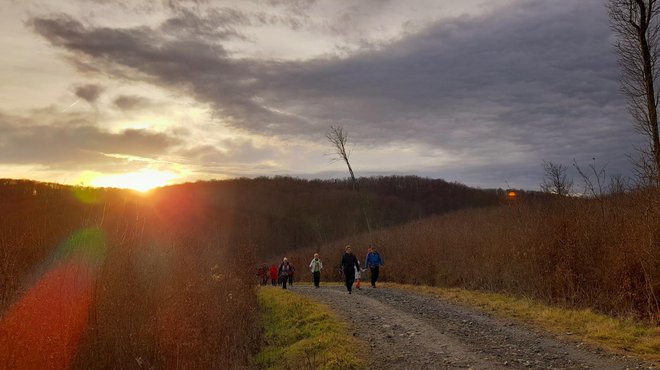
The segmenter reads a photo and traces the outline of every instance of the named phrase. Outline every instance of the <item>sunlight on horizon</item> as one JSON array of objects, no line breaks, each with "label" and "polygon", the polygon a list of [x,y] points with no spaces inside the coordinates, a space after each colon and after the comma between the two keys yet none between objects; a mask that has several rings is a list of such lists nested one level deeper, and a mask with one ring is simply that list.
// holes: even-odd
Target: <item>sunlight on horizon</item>
[{"label": "sunlight on horizon", "polygon": [[157,187],[169,185],[172,180],[178,177],[178,175],[172,172],[149,169],[140,170],[142,171],[113,175],[100,175],[90,181],[90,185],[100,187],[104,187],[125,188],[145,192]]}]

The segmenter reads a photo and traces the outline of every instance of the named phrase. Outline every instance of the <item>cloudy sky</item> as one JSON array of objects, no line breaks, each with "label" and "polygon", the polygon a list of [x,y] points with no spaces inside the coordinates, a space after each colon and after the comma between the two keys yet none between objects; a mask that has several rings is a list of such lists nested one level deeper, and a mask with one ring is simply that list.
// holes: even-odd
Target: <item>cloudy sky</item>
[{"label": "cloudy sky", "polygon": [[164,0],[3,0],[0,27],[0,177],[25,178],[76,184],[128,186],[149,176],[159,183],[248,176],[345,177],[345,166],[332,160],[325,135],[330,124],[343,125],[352,143],[352,165],[358,175],[414,174],[485,187],[518,187],[538,190],[544,159],[569,164],[575,160],[586,165],[594,157],[612,173],[631,174],[628,156],[642,140],[632,127],[619,89],[617,65],[604,0],[426,0],[410,1],[364,0],[347,1],[325,0],[186,1]]}]

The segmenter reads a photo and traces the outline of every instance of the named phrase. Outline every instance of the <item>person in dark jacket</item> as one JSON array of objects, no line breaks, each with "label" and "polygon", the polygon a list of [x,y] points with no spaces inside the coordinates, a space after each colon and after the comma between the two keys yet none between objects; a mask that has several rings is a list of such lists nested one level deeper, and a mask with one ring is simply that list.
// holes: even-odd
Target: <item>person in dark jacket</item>
[{"label": "person in dark jacket", "polygon": [[352,294],[352,287],[355,280],[355,275],[356,267],[359,271],[360,267],[359,262],[357,258],[353,253],[350,245],[345,246],[345,252],[341,260],[341,268],[345,277],[345,283],[349,294]]},{"label": "person in dark jacket", "polygon": [[260,285],[266,285],[262,282],[264,282],[264,276],[268,275],[267,274],[267,269],[264,269],[263,265],[262,267],[259,267],[257,271],[257,275],[259,280]]},{"label": "person in dark jacket", "polygon": [[384,265],[383,260],[376,248],[373,244],[369,247],[365,262],[365,268],[370,269],[371,285],[372,288],[376,288],[376,283],[378,279],[379,275],[379,271],[380,267]]},{"label": "person in dark jacket", "polygon": [[269,277],[269,267],[265,264],[263,264],[262,269],[263,272],[261,285],[265,287],[268,283]]},{"label": "person in dark jacket", "polygon": [[294,276],[295,268],[292,264],[289,263],[288,279],[288,283],[291,287],[293,284],[293,280]]},{"label": "person in dark jacket", "polygon": [[288,259],[284,256],[283,261],[280,265],[278,270],[281,283],[282,283],[282,289],[287,289],[287,283],[289,279],[289,273],[291,269],[291,265],[289,264]]}]

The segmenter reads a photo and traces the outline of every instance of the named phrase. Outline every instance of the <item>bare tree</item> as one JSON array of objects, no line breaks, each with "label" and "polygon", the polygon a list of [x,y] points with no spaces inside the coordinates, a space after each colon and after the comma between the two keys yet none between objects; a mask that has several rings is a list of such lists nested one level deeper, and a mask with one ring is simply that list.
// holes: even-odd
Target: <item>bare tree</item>
[{"label": "bare tree", "polygon": [[558,164],[548,161],[543,160],[543,164],[542,165],[545,173],[543,183],[540,184],[540,188],[544,192],[552,193],[561,196],[565,196],[570,195],[573,185],[573,180],[567,176],[568,167],[562,164]]},{"label": "bare tree", "polygon": [[599,199],[606,195],[606,189],[605,185],[607,177],[606,174],[606,165],[597,168],[596,158],[592,158],[592,162],[588,165],[586,170],[583,170],[574,158],[573,166],[583,180],[584,188],[583,194],[586,196],[590,196],[596,199]]},{"label": "bare tree", "polygon": [[347,166],[352,180],[353,188],[359,190],[358,183],[356,179],[353,171],[349,161],[350,153],[346,148],[348,141],[348,132],[344,131],[343,127],[338,125],[337,126],[331,125],[328,132],[326,133],[326,137],[331,143],[334,147],[336,158],[345,162]]},{"label": "bare tree", "polygon": [[358,193],[360,200],[362,210],[368,231],[371,235],[371,227],[367,211],[364,197],[360,191],[359,185],[349,161],[350,153],[347,149],[348,139],[348,132],[345,131],[341,125],[331,125],[328,132],[326,133],[326,137],[333,146],[335,151],[334,153],[337,157],[334,159],[342,160],[346,163],[352,180],[353,187]]},{"label": "bare tree", "polygon": [[629,184],[627,178],[620,174],[615,174],[611,176],[609,181],[608,190],[609,194],[613,194],[613,195],[625,193],[629,188]]},{"label": "bare tree", "polygon": [[601,210],[602,220],[605,220],[605,210],[604,197],[606,194],[605,184],[606,180],[606,164],[599,168],[597,166],[596,159],[594,156],[591,163],[587,166],[587,170],[583,170],[574,158],[573,165],[574,167],[582,179],[584,184],[584,195],[592,197],[597,200]]},{"label": "bare tree", "polygon": [[[616,48],[618,53],[621,72],[622,91],[627,97],[629,110],[634,120],[635,127],[648,138],[649,148],[640,150],[646,167],[641,169],[644,175],[654,177],[656,181],[660,164],[660,138],[658,124],[658,99],[655,84],[659,71],[657,61],[660,54],[660,24],[658,17],[660,6],[657,0],[610,0],[608,6],[610,25],[617,36]],[[649,163],[653,168],[648,168]]]}]

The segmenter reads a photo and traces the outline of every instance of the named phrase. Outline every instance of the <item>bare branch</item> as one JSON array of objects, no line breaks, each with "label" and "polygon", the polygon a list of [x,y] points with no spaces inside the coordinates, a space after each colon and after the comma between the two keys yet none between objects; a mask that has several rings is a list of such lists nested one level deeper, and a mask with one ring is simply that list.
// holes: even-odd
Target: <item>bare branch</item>
[{"label": "bare branch", "polygon": [[542,191],[563,196],[570,195],[573,185],[573,180],[567,176],[567,172],[568,168],[562,164],[558,164],[548,161],[543,160],[543,164],[542,165],[545,173],[544,180],[540,185]]}]

